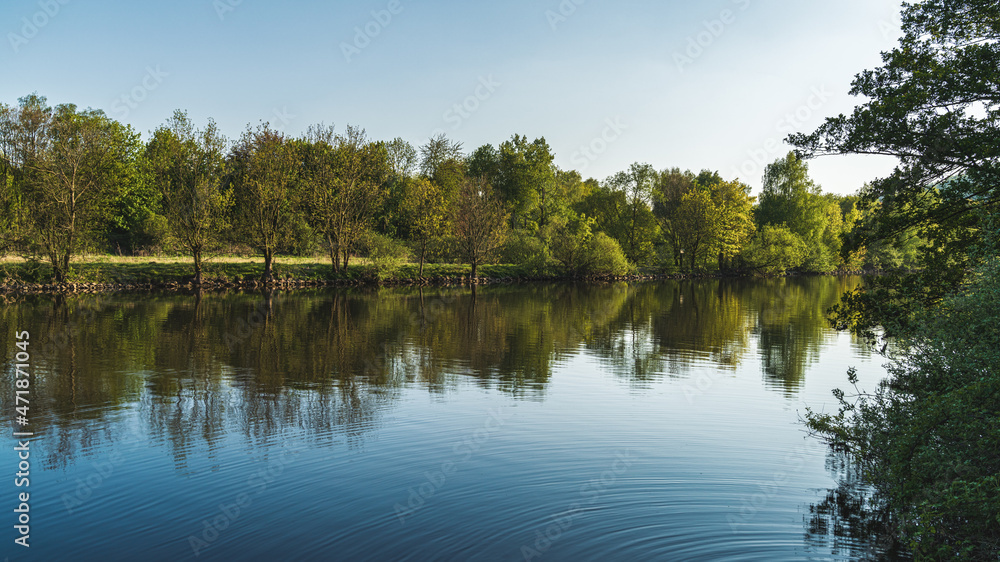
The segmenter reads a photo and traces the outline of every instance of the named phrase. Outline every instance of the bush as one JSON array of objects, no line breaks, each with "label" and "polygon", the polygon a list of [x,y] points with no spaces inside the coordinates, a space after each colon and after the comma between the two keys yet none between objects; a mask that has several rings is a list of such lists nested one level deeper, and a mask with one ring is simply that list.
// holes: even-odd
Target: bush
[{"label": "bush", "polygon": [[586,247],[585,254],[586,265],[583,272],[592,275],[625,275],[631,272],[631,266],[618,241],[602,232],[598,232],[592,236]]},{"label": "bush", "polygon": [[[940,305],[915,315],[921,330],[893,343],[898,348],[888,369],[890,375],[874,393],[847,398],[842,391],[834,392],[841,404],[838,414],[807,413],[809,427],[824,437],[834,448],[847,453],[863,472],[876,493],[876,507],[894,526],[908,548],[920,559],[996,560],[1000,554],[1000,436],[1000,306],[1000,260],[994,260],[978,272],[965,290],[944,300]],[[854,384],[857,380],[853,371],[848,378]]]},{"label": "bush", "polygon": [[391,276],[409,256],[409,250],[405,244],[390,237],[378,233],[370,232],[361,241],[359,249],[360,255],[369,259],[371,276],[380,280]]},{"label": "bush", "polygon": [[426,250],[425,263],[446,264],[457,263],[459,262],[457,237],[450,236],[440,236],[429,239]]},{"label": "bush", "polygon": [[757,231],[744,251],[742,256],[743,260],[750,268],[765,274],[780,274],[787,270],[799,267],[804,264],[809,257],[809,251],[805,244],[800,237],[783,225],[764,225]]},{"label": "bush", "polygon": [[523,270],[533,275],[544,273],[552,260],[551,252],[545,241],[526,230],[514,230],[509,233],[506,241],[500,252],[500,263],[523,266]]}]

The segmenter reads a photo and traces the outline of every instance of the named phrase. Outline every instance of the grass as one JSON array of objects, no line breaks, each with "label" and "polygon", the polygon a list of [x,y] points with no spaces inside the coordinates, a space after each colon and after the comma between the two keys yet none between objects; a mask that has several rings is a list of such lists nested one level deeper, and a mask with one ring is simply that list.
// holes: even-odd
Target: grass
[{"label": "grass", "polygon": [[[105,255],[76,256],[71,262],[70,282],[81,283],[135,284],[146,283],[189,283],[193,276],[193,266],[190,256],[156,256],[144,257]],[[316,281],[337,279],[354,280],[369,280],[375,278],[375,272],[368,259],[352,258],[350,268],[335,276],[329,260],[319,257],[280,256],[275,258],[274,273],[277,278]],[[213,257],[203,263],[203,276],[206,281],[223,282],[258,280],[263,269],[264,258],[229,255]],[[27,283],[40,284],[51,283],[53,269],[46,263],[32,262],[16,257],[0,258],[0,284]],[[424,264],[423,278],[469,276],[471,266],[462,264]],[[532,276],[524,267],[512,265],[482,265],[479,269],[479,276],[498,278],[523,278]],[[383,279],[414,279],[418,277],[418,263],[404,263],[383,275]]]}]

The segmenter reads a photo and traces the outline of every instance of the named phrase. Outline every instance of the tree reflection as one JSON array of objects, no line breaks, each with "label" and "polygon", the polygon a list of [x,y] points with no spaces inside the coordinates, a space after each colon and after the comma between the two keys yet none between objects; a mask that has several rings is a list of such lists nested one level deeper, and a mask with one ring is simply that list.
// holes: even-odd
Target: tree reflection
[{"label": "tree reflection", "polygon": [[810,514],[806,519],[806,540],[808,544],[854,560],[911,560],[910,555],[895,541],[890,525],[872,495],[872,489],[864,484],[858,469],[843,453],[829,451],[826,463],[827,470],[839,483],[837,487],[829,490],[822,501],[810,506]]},{"label": "tree reflection", "polygon": [[[603,370],[639,391],[666,377],[685,377],[696,362],[732,371],[757,349],[768,386],[785,393],[796,393],[826,334],[825,312],[856,280],[828,277],[763,280],[712,280],[634,284],[541,284],[513,287],[374,289],[344,291],[256,292],[90,296],[22,297],[0,309],[0,324],[6,332],[31,331],[33,380],[31,409],[34,432],[48,443],[49,466],[56,466],[97,445],[114,441],[128,416],[137,414],[151,438],[169,448],[180,471],[187,471],[188,454],[197,449],[199,458],[212,458],[227,433],[241,435],[250,443],[265,442],[295,430],[317,444],[341,442],[360,448],[405,387],[419,387],[437,395],[470,383],[523,399],[542,400],[552,376],[562,363],[583,353],[595,358]],[[13,423],[13,363],[8,359],[0,393],[3,417]]]}]

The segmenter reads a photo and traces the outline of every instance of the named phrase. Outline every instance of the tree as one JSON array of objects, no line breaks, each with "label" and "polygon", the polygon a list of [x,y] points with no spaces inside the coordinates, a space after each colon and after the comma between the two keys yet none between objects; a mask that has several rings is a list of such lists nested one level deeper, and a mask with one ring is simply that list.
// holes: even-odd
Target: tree
[{"label": "tree", "polygon": [[462,148],[462,143],[448,140],[446,134],[442,133],[429,139],[427,143],[420,148],[420,171],[422,175],[429,178],[433,178],[438,175],[441,167],[450,161],[460,161],[464,159]]},{"label": "tree", "polygon": [[231,179],[237,219],[234,223],[249,245],[263,254],[265,259],[262,281],[266,283],[273,281],[273,258],[278,248],[289,239],[296,210],[296,189],[299,181],[300,161],[299,147],[265,122],[255,129],[248,127],[230,153]]},{"label": "tree", "polygon": [[[308,220],[316,232],[324,238],[334,271],[340,271],[340,259],[346,269],[355,246],[368,232],[377,212],[387,196],[387,182],[390,176],[390,168],[384,143],[368,141],[364,129],[349,126],[344,135],[332,136],[333,146],[324,138],[303,144],[305,152],[303,182],[306,186],[304,193],[307,200]],[[316,139],[318,132],[311,135]]]},{"label": "tree", "polygon": [[553,162],[554,156],[544,138],[538,138],[530,143],[524,135],[513,135],[509,140],[500,144],[498,149],[486,144],[473,152],[469,159],[469,175],[475,177],[483,177],[492,185],[511,213],[511,228],[528,228],[543,227],[562,203],[559,197]]},{"label": "tree", "polygon": [[194,283],[199,286],[202,281],[202,268],[204,255],[218,240],[228,225],[226,221],[231,199],[225,188],[227,141],[211,119],[204,130],[196,130],[185,112],[178,110],[167,123],[156,130],[146,146],[144,162],[153,185],[160,192],[163,212],[167,219],[171,233],[193,257]]},{"label": "tree", "polygon": [[768,165],[765,170],[762,192],[756,214],[756,220],[759,225],[787,225],[790,230],[805,240],[812,240],[821,228],[822,218],[817,214],[820,189],[808,176],[808,165],[791,151],[784,157]]},{"label": "tree", "polygon": [[791,231],[784,225],[764,225],[753,235],[743,253],[745,263],[752,269],[765,274],[779,274],[796,267],[803,263],[807,256],[808,250],[801,238]]},{"label": "tree", "polygon": [[21,200],[22,186],[18,180],[21,170],[16,152],[18,147],[16,131],[18,127],[19,111],[0,102],[0,256],[5,255],[20,244],[23,235],[21,227],[23,206]]},{"label": "tree", "polygon": [[686,255],[689,261],[689,271],[695,270],[698,259],[714,242],[718,228],[718,211],[707,189],[697,188],[683,194],[677,213],[678,217],[675,221],[680,244],[682,248],[682,255]]},{"label": "tree", "polygon": [[418,162],[418,157],[416,149],[409,143],[401,138],[397,137],[391,141],[385,143],[386,155],[391,174],[394,178],[403,179],[410,177],[416,169]]},{"label": "tree", "polygon": [[[915,305],[931,305],[959,285],[970,267],[997,248],[986,249],[985,225],[994,220],[1000,200],[1000,108],[1000,5],[991,0],[932,0],[904,5],[902,16],[904,34],[898,47],[882,54],[882,66],[856,75],[850,93],[868,99],[850,114],[830,118],[812,133],[791,135],[788,139],[804,157],[832,154],[875,154],[895,157],[900,161],[892,175],[873,183],[862,194],[862,209],[870,209],[877,217],[855,241],[860,245],[888,239],[916,226],[928,240],[920,272],[899,278],[872,280],[856,299],[870,327],[891,316],[901,318]],[[915,289],[903,292],[895,289],[905,285]],[[872,298],[887,299],[879,305]]]},{"label": "tree", "polygon": [[103,112],[96,110],[78,111],[75,105],[65,104],[52,109],[47,106],[45,98],[33,95],[20,99],[20,108],[6,113],[4,152],[20,169],[12,178],[19,186],[13,188],[27,212],[22,215],[28,252],[38,252],[45,256],[53,268],[55,282],[66,282],[71,258],[82,248],[96,240],[101,231],[117,186],[128,181],[139,146],[138,135],[128,128],[106,117]]},{"label": "tree", "polygon": [[[836,450],[846,453],[862,469],[866,482],[875,492],[863,502],[873,513],[869,516],[888,523],[891,533],[920,560],[996,560],[1000,552],[1000,502],[996,493],[1000,483],[1000,455],[993,454],[1000,446],[1000,371],[1000,262],[994,257],[972,272],[968,283],[935,306],[916,312],[915,321],[921,328],[895,340],[887,368],[888,376],[873,392],[834,392],[841,405],[835,414],[807,411],[808,426]],[[848,379],[857,390],[857,374],[851,371]]]},{"label": "tree", "polygon": [[508,222],[509,216],[505,210],[503,204],[486,181],[480,178],[466,180],[462,183],[454,221],[455,231],[458,238],[459,250],[466,262],[471,265],[471,277],[476,279],[478,266],[483,263],[487,263],[503,245],[509,228]]},{"label": "tree", "polygon": [[652,212],[654,187],[657,176],[655,169],[649,164],[633,163],[627,171],[620,172],[607,180],[608,188],[624,193],[626,208],[623,218],[624,222],[625,239],[621,240],[623,249],[630,260],[637,265],[645,264],[649,260],[658,228]]},{"label": "tree", "polygon": [[824,200],[820,188],[808,177],[808,165],[791,151],[784,157],[767,166],[764,178],[764,184],[756,217],[757,225],[784,225],[804,242],[809,250],[807,258],[800,266],[811,271],[830,271],[836,268],[840,249],[839,228],[833,224],[834,236],[823,238],[831,227],[830,220],[841,223],[839,206],[835,204],[836,209],[831,209],[828,201]]},{"label": "tree", "polygon": [[710,192],[716,214],[715,226],[717,231],[714,240],[718,258],[718,265],[720,270],[726,269],[741,252],[756,230],[752,215],[754,198],[750,196],[751,187],[736,181],[718,181],[711,185]]},{"label": "tree", "polygon": [[443,235],[449,228],[448,213],[441,187],[426,178],[417,178],[406,182],[405,195],[403,206],[410,227],[411,239],[415,241],[419,248],[419,276],[422,277],[427,245],[432,238]]},{"label": "tree", "polygon": [[655,183],[653,193],[653,213],[658,221],[665,240],[672,250],[674,261],[674,266],[679,268],[682,264],[681,223],[678,211],[683,197],[690,191],[696,189],[697,179],[691,171],[681,172],[680,168],[674,168],[660,172]]}]

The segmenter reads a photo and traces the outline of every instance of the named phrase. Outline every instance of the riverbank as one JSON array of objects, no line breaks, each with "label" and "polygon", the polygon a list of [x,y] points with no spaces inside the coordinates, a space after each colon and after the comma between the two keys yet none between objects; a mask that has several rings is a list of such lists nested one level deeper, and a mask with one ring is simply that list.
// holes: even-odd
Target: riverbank
[{"label": "riverbank", "polygon": [[[425,264],[422,278],[417,264],[403,264],[388,270],[380,270],[368,263],[357,263],[338,273],[334,273],[330,265],[313,258],[278,258],[274,265],[274,279],[266,283],[261,280],[262,262],[251,258],[226,257],[205,264],[200,288],[208,290],[255,289],[270,287],[284,289],[331,287],[389,286],[439,286],[503,284],[529,282],[583,280],[597,282],[617,282],[750,276],[707,272],[686,273],[676,272],[648,272],[619,276],[596,276],[582,277],[562,274],[557,271],[539,271],[516,265],[480,265],[478,277],[471,279],[471,267],[463,264]],[[70,279],[64,283],[52,283],[51,268],[44,264],[14,260],[0,261],[0,292],[11,294],[28,293],[64,293],[178,291],[194,290],[198,288],[193,282],[192,268],[189,258],[149,257],[87,256],[73,263]],[[878,273],[874,272],[837,272],[843,274]]]}]

